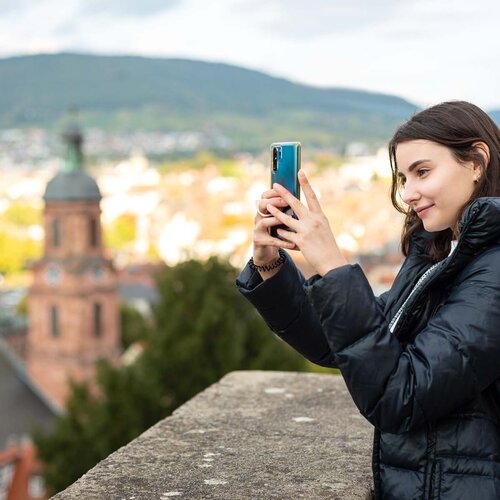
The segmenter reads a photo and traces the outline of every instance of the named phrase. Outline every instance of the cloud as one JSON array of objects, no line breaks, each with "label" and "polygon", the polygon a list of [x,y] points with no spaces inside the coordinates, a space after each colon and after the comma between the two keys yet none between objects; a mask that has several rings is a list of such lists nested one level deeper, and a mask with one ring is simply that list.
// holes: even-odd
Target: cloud
[{"label": "cloud", "polygon": [[323,0],[234,0],[233,11],[235,15],[246,15],[262,32],[284,38],[297,39],[311,39],[325,37],[360,35],[387,37],[393,34],[415,38],[431,32],[436,32],[455,23],[467,25],[476,18],[478,4],[484,4],[485,12],[493,10],[497,0],[478,0],[474,3],[470,2],[456,2],[456,0],[407,0],[403,2],[396,0],[378,0],[370,3],[365,0],[334,0],[327,2]]},{"label": "cloud", "polygon": [[177,6],[182,3],[182,0],[102,0],[85,0],[82,4],[80,13],[83,15],[99,15],[125,17],[145,17],[154,15]]},{"label": "cloud", "polygon": [[30,6],[31,2],[30,0],[0,0],[0,11],[2,15],[6,15],[14,13],[25,10]]},{"label": "cloud", "polygon": [[397,0],[379,0],[375,2],[367,2],[363,0],[339,0],[327,2],[323,0],[239,0],[234,6],[234,12],[247,15],[253,17],[255,22],[259,24],[262,31],[280,36],[293,38],[302,37],[307,38],[348,32],[352,33],[383,21],[397,10],[401,3]]},{"label": "cloud", "polygon": [[218,0],[214,3],[203,0],[49,0],[0,0],[0,56],[43,51],[69,50],[111,54],[134,54],[158,57],[183,57],[241,65],[300,82],[316,85],[352,87],[401,95],[422,105],[455,98],[469,100],[486,107],[499,104],[498,83],[500,79],[497,27],[500,10],[499,0],[373,0]]}]

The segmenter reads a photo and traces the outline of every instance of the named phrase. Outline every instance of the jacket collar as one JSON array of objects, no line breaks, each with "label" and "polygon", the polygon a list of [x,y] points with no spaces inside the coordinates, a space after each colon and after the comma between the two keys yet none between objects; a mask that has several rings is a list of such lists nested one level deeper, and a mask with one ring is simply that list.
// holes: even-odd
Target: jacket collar
[{"label": "jacket collar", "polygon": [[500,197],[483,197],[475,200],[466,210],[459,225],[460,235],[458,244],[476,254],[482,251],[487,247],[500,240]]},{"label": "jacket collar", "polygon": [[[446,262],[440,275],[439,280],[447,278],[454,274],[461,269],[474,257],[495,243],[500,243],[500,197],[480,197],[470,204],[465,211],[459,224],[460,236],[455,250],[446,258]],[[433,237],[433,233],[428,233],[423,228],[412,235],[411,253],[423,259],[428,244]]]}]

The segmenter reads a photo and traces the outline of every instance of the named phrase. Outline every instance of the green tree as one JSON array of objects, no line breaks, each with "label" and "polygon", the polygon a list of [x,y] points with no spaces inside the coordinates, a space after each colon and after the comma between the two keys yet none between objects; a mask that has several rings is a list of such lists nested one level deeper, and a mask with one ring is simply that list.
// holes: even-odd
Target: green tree
[{"label": "green tree", "polygon": [[212,258],[204,263],[192,260],[164,270],[158,277],[159,300],[153,309],[152,326],[145,329],[145,347],[141,356],[132,365],[115,368],[104,362],[98,365],[97,395],[91,394],[85,386],[77,385],[73,387],[66,414],[59,419],[52,434],[35,433],[34,438],[40,457],[45,464],[44,475],[51,494],[59,491],[73,482],[99,461],[169,414],[177,407],[231,370],[246,369],[307,370],[305,361],[283,342],[273,335],[254,309],[236,290],[234,282],[237,271],[227,262]]},{"label": "green tree", "polygon": [[51,435],[35,430],[33,437],[40,459],[44,463],[43,474],[50,495],[54,494],[68,486],[105,457],[134,438],[161,418],[159,408],[141,379],[137,377],[132,365],[116,368],[102,360],[97,367],[97,383],[98,391],[90,391],[86,384],[73,384],[71,388],[71,396],[68,402],[65,414],[58,419]]},{"label": "green tree", "polygon": [[142,357],[141,362],[149,380],[156,380],[160,391],[166,382],[173,387],[171,409],[176,407],[231,370],[246,369],[305,370],[305,361],[287,345],[273,335],[255,310],[237,291],[234,284],[236,271],[231,265],[212,257],[205,263],[191,260],[165,270],[158,281],[160,299],[154,308],[155,327],[148,342],[151,347]]},{"label": "green tree", "polygon": [[149,326],[147,319],[138,311],[134,308],[124,303],[120,305],[121,334],[122,346],[124,350],[137,341],[145,340]]}]

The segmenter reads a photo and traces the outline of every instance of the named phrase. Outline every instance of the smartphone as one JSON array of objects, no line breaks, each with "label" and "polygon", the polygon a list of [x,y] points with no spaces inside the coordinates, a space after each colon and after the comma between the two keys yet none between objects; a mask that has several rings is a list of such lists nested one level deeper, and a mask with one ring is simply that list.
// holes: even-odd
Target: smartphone
[{"label": "smartphone", "polygon": [[[298,174],[301,164],[301,146],[300,142],[277,142],[270,145],[271,157],[271,189],[274,182],[283,186],[297,198],[300,199],[300,187],[298,179]],[[283,224],[270,227],[271,236],[282,239],[277,233],[277,229],[292,230],[287,226]],[[297,217],[291,208],[288,206],[280,209],[285,213],[297,219]]]}]

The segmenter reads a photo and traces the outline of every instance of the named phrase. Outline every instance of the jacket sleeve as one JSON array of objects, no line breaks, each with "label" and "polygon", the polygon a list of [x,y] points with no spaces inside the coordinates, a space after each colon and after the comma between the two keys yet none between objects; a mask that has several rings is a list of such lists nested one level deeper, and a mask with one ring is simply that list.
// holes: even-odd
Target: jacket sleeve
[{"label": "jacket sleeve", "polygon": [[375,298],[376,301],[380,310],[384,311],[387,301],[389,295],[389,291],[386,291],[382,293],[382,294]]},{"label": "jacket sleeve", "polygon": [[348,265],[332,270],[323,277],[310,283],[307,290],[350,393],[360,412],[376,427],[388,433],[404,433],[438,419],[459,408],[476,397],[500,375],[500,271],[485,263],[481,267],[476,261],[472,272],[453,291],[424,329],[405,348],[389,330],[388,323],[360,267]]},{"label": "jacket sleeve", "polygon": [[238,277],[236,281],[237,288],[254,306],[274,333],[311,362],[326,367],[336,367],[330,347],[326,339],[317,315],[311,305],[303,287],[305,281],[302,274],[287,253],[285,262],[277,273],[267,280],[263,280],[258,272],[254,271],[247,265]]}]

